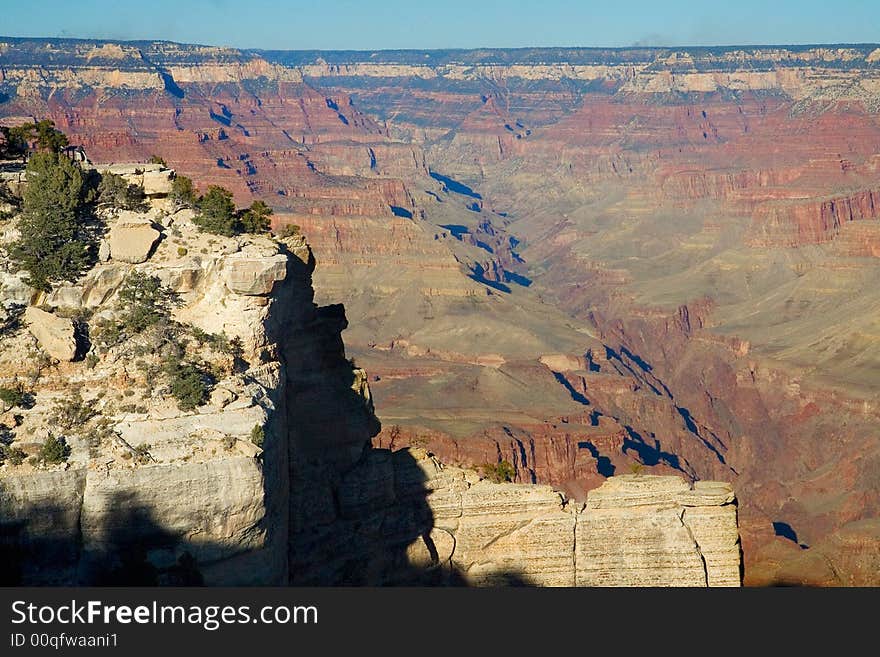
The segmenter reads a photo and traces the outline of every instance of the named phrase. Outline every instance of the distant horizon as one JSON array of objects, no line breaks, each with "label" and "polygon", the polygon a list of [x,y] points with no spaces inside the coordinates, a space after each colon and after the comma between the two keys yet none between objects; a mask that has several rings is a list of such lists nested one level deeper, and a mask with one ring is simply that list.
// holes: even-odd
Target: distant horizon
[{"label": "distant horizon", "polygon": [[842,0],[833,4],[818,0],[740,0],[736,6],[678,0],[668,0],[661,4],[646,0],[615,4],[590,0],[544,0],[539,4],[525,0],[446,0],[440,3],[413,3],[408,0],[289,0],[250,0],[244,8],[231,0],[155,0],[146,6],[99,0],[81,0],[75,4],[62,0],[42,0],[39,13],[23,3],[12,3],[4,9],[4,31],[25,38],[65,38],[102,41],[163,41],[250,50],[334,51],[519,49],[524,48],[680,48],[779,45],[874,44],[880,29],[876,6],[872,0]]},{"label": "distant horizon", "polygon": [[163,38],[138,38],[130,39],[97,37],[26,35],[9,35],[0,34],[0,40],[37,41],[138,44],[149,43],[166,43],[179,45],[238,50],[244,52],[274,51],[279,52],[344,52],[367,53],[390,52],[444,52],[455,51],[468,52],[484,50],[492,51],[541,50],[692,50],[725,48],[738,49],[795,48],[799,49],[822,48],[835,48],[880,47],[880,41],[852,42],[742,43],[648,45],[605,46],[585,45],[488,46],[412,48],[334,48],[326,47],[304,48],[283,48],[245,47],[219,43],[206,43]]}]

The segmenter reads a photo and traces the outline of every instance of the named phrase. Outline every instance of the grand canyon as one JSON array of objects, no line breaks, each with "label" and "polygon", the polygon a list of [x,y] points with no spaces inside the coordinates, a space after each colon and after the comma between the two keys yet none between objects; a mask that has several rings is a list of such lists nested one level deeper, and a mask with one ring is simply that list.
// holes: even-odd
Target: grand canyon
[{"label": "grand canyon", "polygon": [[[144,266],[186,297],[177,314],[204,331],[240,336],[250,374],[232,377],[226,401],[212,399],[213,411],[180,418],[160,410],[115,417],[126,449],[165,431],[173,444],[143,467],[97,480],[98,465],[45,472],[1,468],[0,490],[10,490],[17,523],[48,504],[56,487],[70,491],[25,542],[42,532],[80,535],[78,550],[51,550],[56,569],[22,564],[25,582],[64,583],[95,560],[82,545],[101,553],[125,527],[161,524],[219,542],[199,546],[201,561],[221,564],[204,576],[213,583],[241,583],[233,574],[242,563],[262,574],[246,583],[393,583],[425,578],[400,564],[435,563],[446,551],[471,583],[503,583],[512,571],[532,584],[641,584],[654,580],[601,565],[615,549],[596,527],[608,525],[636,545],[651,533],[689,545],[657,581],[668,584],[880,585],[880,351],[880,46],[545,48],[459,50],[315,51],[245,50],[171,43],[1,37],[0,42],[0,126],[50,119],[99,168],[116,166],[159,199],[150,218],[164,236]],[[272,207],[272,230],[297,232],[280,245],[264,237],[209,243],[179,213],[159,216],[164,186],[175,174],[227,188],[241,207],[260,199]],[[98,264],[81,283],[39,297],[49,311],[72,304],[101,311],[134,260]],[[120,355],[87,372],[58,357],[40,384],[51,399],[73,381],[93,387],[133,380]],[[229,459],[192,444],[192,430],[241,434],[272,417],[258,469],[244,440],[226,445]],[[3,383],[25,376],[28,334],[0,343]],[[162,508],[123,519],[119,498],[153,486]],[[3,299],[35,302],[8,265],[0,278]],[[176,499],[174,490],[193,480],[208,482],[197,500]],[[254,515],[283,519],[284,535],[255,529]],[[509,465],[508,484],[488,480],[497,464]],[[40,430],[34,413],[6,424]],[[275,485],[256,509],[247,501]],[[222,515],[226,527],[198,524]]]}]

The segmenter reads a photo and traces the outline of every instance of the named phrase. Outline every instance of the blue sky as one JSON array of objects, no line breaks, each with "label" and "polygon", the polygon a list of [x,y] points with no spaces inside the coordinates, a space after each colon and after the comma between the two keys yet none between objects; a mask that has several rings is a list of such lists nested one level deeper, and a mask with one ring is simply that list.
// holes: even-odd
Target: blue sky
[{"label": "blue sky", "polygon": [[265,0],[149,0],[134,2],[94,0],[43,0],[36,2],[0,0],[0,34],[7,36],[59,36],[118,39],[158,39],[242,47],[290,49],[358,49],[556,46],[706,45],[746,44],[855,43],[880,41],[880,7],[877,0],[704,0],[700,2],[621,0],[545,0],[541,2],[481,0],[325,0],[276,2]]}]

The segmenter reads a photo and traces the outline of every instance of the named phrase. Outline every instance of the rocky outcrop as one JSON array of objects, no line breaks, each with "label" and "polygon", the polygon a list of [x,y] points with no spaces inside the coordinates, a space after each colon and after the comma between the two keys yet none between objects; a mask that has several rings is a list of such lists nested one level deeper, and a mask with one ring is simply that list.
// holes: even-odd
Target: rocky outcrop
[{"label": "rocky outcrop", "polygon": [[[339,516],[328,515],[324,531],[335,536],[333,558],[292,572],[296,583],[382,583],[387,581],[542,586],[739,586],[740,559],[735,500],[731,486],[718,482],[699,482],[691,488],[682,478],[644,475],[612,477],[591,493],[586,506],[575,504],[550,487],[524,484],[491,483],[470,470],[445,466],[421,449],[371,450],[340,482],[335,494],[340,501]],[[348,580],[356,563],[358,576],[368,573],[367,579]]]},{"label": "rocky outcrop", "polygon": [[115,260],[130,264],[137,264],[147,261],[154,246],[161,236],[160,231],[155,228],[150,219],[134,213],[123,211],[123,215],[109,232],[106,244],[109,250],[106,256]]},{"label": "rocky outcrop", "polygon": [[698,585],[721,586],[738,586],[741,580],[739,545],[733,489],[719,482],[696,482],[692,489],[682,478],[630,475],[611,477],[600,487],[589,492],[582,522],[577,527],[577,542],[579,553],[577,584],[585,586],[691,586]]},{"label": "rocky outcrop", "polygon": [[271,294],[273,288],[276,283],[283,280],[286,275],[287,263],[287,256],[283,254],[274,254],[266,256],[245,252],[232,255],[227,261],[226,270],[226,285],[233,293],[249,296],[259,296]]},{"label": "rocky outcrop", "polygon": [[32,306],[25,309],[25,320],[31,333],[36,337],[42,348],[54,358],[64,361],[71,361],[75,358],[77,351],[77,344],[74,325],[72,320],[60,317]]}]

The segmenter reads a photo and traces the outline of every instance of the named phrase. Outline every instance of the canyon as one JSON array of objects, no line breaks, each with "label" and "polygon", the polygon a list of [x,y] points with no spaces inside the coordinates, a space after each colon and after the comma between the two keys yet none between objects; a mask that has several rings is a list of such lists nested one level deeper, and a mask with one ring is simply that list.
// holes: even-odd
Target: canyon
[{"label": "canyon", "polygon": [[[298,225],[316,255],[315,300],[321,309],[344,303],[346,321],[331,309],[310,320],[341,329],[382,425],[371,437],[378,454],[426,450],[451,468],[510,462],[516,484],[550,484],[579,504],[632,467],[693,482],[725,480],[737,493],[746,583],[863,584],[876,583],[878,492],[876,312],[880,133],[880,49],[874,46],[575,49],[344,52],[250,51],[155,42],[127,43],[1,38],[0,43],[0,120],[5,125],[49,117],[97,163],[145,161],[154,153],[199,184],[227,186],[241,205],[260,197],[275,209],[275,227]],[[361,457],[363,433],[338,427],[341,460]],[[345,425],[337,409],[310,418],[306,426]],[[291,500],[308,498],[292,479]],[[313,547],[330,536],[302,538]],[[291,527],[308,509],[292,510]],[[296,336],[296,320],[282,322]]]},{"label": "canyon", "polygon": [[[302,235],[217,237],[201,231],[192,209],[176,209],[167,197],[175,172],[157,165],[112,167],[127,180],[150,179],[149,208],[133,211],[97,207],[97,217],[107,225],[96,263],[74,283],[60,283],[49,293],[32,288],[13,260],[0,256],[2,403],[0,417],[0,583],[22,585],[221,585],[670,586],[739,586],[741,560],[735,495],[730,484],[637,474],[611,478],[580,504],[551,487],[495,481],[471,469],[445,465],[423,448],[380,449],[369,443],[379,429],[365,372],[347,359],[341,333],[347,323],[342,305],[316,306],[311,281],[316,260]],[[166,319],[134,331],[131,327],[131,282],[151,277],[176,298]],[[212,372],[210,389],[199,403],[184,406],[167,371],[169,353],[175,362],[200,363]],[[22,226],[15,217],[1,224],[0,245],[8,246]],[[67,454],[47,456],[46,446],[61,440]],[[107,330],[108,322],[126,331],[122,339]]]}]

